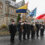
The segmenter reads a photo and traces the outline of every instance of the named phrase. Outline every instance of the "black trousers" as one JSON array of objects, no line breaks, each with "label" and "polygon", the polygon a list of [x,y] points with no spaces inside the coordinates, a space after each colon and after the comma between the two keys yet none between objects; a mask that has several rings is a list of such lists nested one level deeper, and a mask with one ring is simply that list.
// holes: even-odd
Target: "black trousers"
[{"label": "black trousers", "polygon": [[19,31],[19,40],[23,39],[22,38],[22,31]]},{"label": "black trousers", "polygon": [[36,34],[38,38],[39,35],[39,29],[37,29]]},{"label": "black trousers", "polygon": [[40,36],[43,36],[44,34],[44,29],[40,30]]},{"label": "black trousers", "polygon": [[34,39],[35,35],[35,31],[31,31],[31,38]]},{"label": "black trousers", "polygon": [[30,37],[30,30],[27,30],[27,39],[31,38]]},{"label": "black trousers", "polygon": [[23,39],[27,39],[26,38],[27,31],[25,29],[23,32]]},{"label": "black trousers", "polygon": [[13,32],[11,33],[10,34],[11,38],[10,39],[11,42],[14,42],[14,39],[16,32],[15,33]]}]

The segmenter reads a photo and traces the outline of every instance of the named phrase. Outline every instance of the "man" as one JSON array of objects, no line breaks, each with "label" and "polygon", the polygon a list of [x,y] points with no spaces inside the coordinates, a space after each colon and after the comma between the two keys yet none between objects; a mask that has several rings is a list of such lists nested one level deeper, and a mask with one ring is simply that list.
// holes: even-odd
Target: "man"
[{"label": "man", "polygon": [[30,30],[31,27],[29,22],[27,25],[28,29],[27,30],[27,39],[30,39],[30,35],[31,29]]},{"label": "man", "polygon": [[35,35],[34,26],[35,25],[31,24],[31,39],[34,39]]},{"label": "man", "polygon": [[16,26],[14,21],[13,19],[12,24],[9,25],[9,30],[11,38],[11,40],[10,38],[11,42],[14,42],[14,38],[17,30],[16,31]]},{"label": "man", "polygon": [[40,29],[40,36],[43,37],[44,33],[44,24],[42,22]]},{"label": "man", "polygon": [[38,39],[39,36],[39,32],[40,26],[39,22],[36,22],[36,29],[37,27],[36,33]]},{"label": "man", "polygon": [[25,20],[23,27],[24,31],[23,29],[23,40],[26,40],[27,29],[27,25]]},{"label": "man", "polygon": [[19,22],[17,26],[18,27],[19,35],[19,39],[21,42],[22,34],[21,24],[21,20],[19,20]]}]

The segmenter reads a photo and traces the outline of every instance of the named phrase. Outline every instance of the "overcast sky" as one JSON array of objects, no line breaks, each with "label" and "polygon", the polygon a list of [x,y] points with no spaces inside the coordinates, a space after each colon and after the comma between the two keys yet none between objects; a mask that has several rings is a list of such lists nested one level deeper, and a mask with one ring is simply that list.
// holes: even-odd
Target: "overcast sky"
[{"label": "overcast sky", "polygon": [[[38,16],[45,13],[45,0],[25,0],[25,3],[29,2],[28,7],[28,8],[31,12],[34,8],[37,8],[37,12],[36,16]],[[15,1],[18,2],[22,0],[20,0]]]}]

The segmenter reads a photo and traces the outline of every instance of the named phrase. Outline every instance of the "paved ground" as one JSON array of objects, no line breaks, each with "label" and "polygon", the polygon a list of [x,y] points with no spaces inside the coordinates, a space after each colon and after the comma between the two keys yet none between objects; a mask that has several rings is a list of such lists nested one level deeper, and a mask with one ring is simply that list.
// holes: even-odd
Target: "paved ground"
[{"label": "paved ground", "polygon": [[36,38],[32,40],[32,39],[27,40],[19,42],[21,41],[18,40],[18,36],[15,37],[15,41],[14,44],[10,43],[10,36],[0,36],[0,45],[45,45],[45,33],[43,38],[39,37],[38,39]]},{"label": "paved ground", "polygon": [[[33,39],[26,40],[21,42],[18,40],[18,36],[16,36],[15,39],[14,45],[40,45],[45,45],[45,35],[41,40],[41,37],[37,38],[39,39],[36,38],[32,40]],[[4,37],[0,37],[0,45],[13,45],[13,44],[10,43],[10,36],[2,36]]]}]

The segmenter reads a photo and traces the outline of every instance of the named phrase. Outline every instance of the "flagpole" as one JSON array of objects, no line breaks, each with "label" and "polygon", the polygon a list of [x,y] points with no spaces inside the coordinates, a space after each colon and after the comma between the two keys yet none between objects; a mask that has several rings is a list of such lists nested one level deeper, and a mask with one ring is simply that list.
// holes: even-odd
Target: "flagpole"
[{"label": "flagpole", "polygon": [[[28,6],[29,0],[28,0],[27,5],[27,12],[28,10]],[[28,13],[25,13],[26,17],[27,15],[26,14]]]}]

